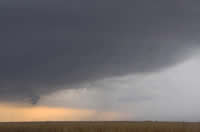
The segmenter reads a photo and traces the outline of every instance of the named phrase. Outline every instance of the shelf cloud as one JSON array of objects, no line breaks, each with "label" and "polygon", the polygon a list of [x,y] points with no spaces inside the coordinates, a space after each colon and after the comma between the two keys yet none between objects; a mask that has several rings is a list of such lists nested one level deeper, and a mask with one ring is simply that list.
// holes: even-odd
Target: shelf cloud
[{"label": "shelf cloud", "polygon": [[128,0],[123,1],[119,0],[70,0],[66,1],[58,0],[54,1],[40,0],[21,0],[17,1],[11,0],[2,0],[0,3],[0,18],[1,16],[0,26],[0,100],[12,101],[15,100],[26,100],[28,97],[32,103],[36,104],[41,95],[48,94],[63,88],[63,84],[66,88],[75,88],[75,86],[85,82],[90,82],[104,78],[132,74],[155,72],[166,69],[177,64],[194,55],[199,46],[200,17],[199,19],[200,10],[196,5],[200,4],[198,1],[176,0],[153,0],[149,1],[143,0],[136,0],[132,1]]}]

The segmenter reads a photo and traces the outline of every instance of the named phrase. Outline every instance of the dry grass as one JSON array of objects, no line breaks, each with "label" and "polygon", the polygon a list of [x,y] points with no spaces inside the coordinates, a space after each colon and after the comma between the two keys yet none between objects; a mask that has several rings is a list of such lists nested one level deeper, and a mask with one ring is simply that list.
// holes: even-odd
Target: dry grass
[{"label": "dry grass", "polygon": [[200,132],[200,123],[193,123],[173,122],[36,122],[34,123],[0,123],[0,132]]}]

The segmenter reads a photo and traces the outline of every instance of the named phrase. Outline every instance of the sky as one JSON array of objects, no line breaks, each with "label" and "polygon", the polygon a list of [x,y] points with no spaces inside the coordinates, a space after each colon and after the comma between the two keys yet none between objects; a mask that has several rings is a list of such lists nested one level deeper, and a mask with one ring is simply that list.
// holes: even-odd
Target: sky
[{"label": "sky", "polygon": [[200,46],[199,42],[200,24],[200,10],[199,8],[200,2],[195,0],[133,0],[70,0],[66,1],[62,0],[0,0],[0,7],[0,93],[0,121],[67,121],[72,120],[79,121],[90,120],[94,121],[105,120],[131,120],[138,121],[149,120],[172,121],[199,121],[199,102],[200,96],[198,96],[200,83],[198,78],[200,62]]}]

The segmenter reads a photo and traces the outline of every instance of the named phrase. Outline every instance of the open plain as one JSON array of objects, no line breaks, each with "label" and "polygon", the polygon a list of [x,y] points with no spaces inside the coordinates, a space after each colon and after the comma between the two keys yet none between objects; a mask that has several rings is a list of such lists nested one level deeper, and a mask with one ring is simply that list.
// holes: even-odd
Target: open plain
[{"label": "open plain", "polygon": [[17,123],[11,122],[13,123],[0,123],[0,132],[200,132],[200,123],[196,123],[176,122],[23,122]]}]

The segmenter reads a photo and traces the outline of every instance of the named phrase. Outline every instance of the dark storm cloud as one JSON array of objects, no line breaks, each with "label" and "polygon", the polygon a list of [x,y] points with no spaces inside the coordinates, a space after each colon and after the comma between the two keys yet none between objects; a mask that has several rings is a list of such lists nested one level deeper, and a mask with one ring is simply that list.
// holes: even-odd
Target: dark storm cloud
[{"label": "dark storm cloud", "polygon": [[39,95],[48,93],[59,89],[60,85],[71,85],[103,78],[107,77],[123,75],[131,73],[149,72],[161,70],[180,62],[189,56],[191,49],[195,48],[199,45],[200,17],[199,19],[200,11],[199,7],[200,2],[196,1],[180,0],[122,0],[69,0],[65,1],[59,0],[51,1],[43,0],[21,0],[17,1],[11,0],[4,0],[0,2],[0,93],[0,98],[8,100],[21,99],[32,97],[33,103],[39,99]]}]

